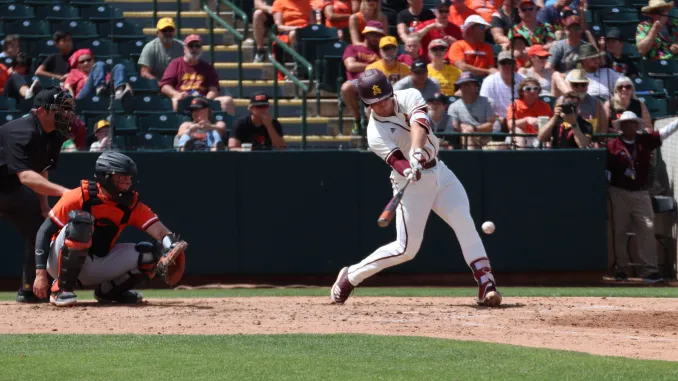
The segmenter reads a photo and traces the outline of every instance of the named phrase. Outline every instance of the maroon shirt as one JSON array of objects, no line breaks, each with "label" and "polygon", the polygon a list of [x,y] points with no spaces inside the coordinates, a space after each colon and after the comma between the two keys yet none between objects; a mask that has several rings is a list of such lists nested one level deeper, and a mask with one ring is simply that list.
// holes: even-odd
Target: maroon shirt
[{"label": "maroon shirt", "polygon": [[[627,190],[640,190],[644,188],[646,183],[650,167],[651,153],[653,150],[661,146],[661,140],[658,132],[654,132],[647,134],[640,134],[636,136],[635,144],[630,144],[624,143],[621,137],[613,139],[607,143],[608,154],[607,167],[611,174],[610,185]],[[635,171],[635,179],[626,175],[627,170]]]},{"label": "maroon shirt", "polygon": [[175,90],[188,92],[195,90],[203,96],[207,95],[209,87],[214,87],[219,88],[219,82],[217,74],[213,66],[206,62],[201,60],[194,66],[188,65],[182,56],[171,61],[164,73],[163,77],[159,84],[160,89],[165,85],[171,85]]},{"label": "maroon shirt", "polygon": [[[347,58],[351,57],[355,58],[357,62],[368,64],[375,62],[380,59],[378,50],[374,51],[370,49],[363,45],[349,45],[345,50],[342,59],[345,62]],[[358,78],[361,72],[354,72],[356,73],[346,71],[347,80],[353,80]]]}]

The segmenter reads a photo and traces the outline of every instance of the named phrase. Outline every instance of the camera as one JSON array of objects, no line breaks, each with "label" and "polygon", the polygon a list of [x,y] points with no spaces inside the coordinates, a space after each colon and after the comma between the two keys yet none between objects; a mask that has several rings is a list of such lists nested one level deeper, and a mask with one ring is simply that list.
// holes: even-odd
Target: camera
[{"label": "camera", "polygon": [[563,113],[566,114],[571,114],[575,112],[577,105],[574,104],[570,102],[565,102],[560,106],[561,108]]}]

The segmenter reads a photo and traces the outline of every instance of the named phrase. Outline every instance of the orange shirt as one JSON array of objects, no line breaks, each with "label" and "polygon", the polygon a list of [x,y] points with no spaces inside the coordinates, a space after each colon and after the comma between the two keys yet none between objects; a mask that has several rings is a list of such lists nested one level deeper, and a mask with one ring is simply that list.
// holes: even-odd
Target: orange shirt
[{"label": "orange shirt", "polygon": [[489,23],[491,23],[492,14],[499,8],[501,8],[503,4],[503,0],[466,0],[466,4],[469,8],[474,10],[478,14],[483,17],[483,19]]},{"label": "orange shirt", "polygon": [[470,8],[466,6],[464,11],[460,12],[453,6],[451,6],[449,16],[448,18],[451,23],[459,27],[461,27],[466,19],[467,18],[472,15],[477,15],[477,12]]},{"label": "orange shirt", "polygon": [[294,26],[303,27],[309,25],[309,21],[313,11],[311,1],[307,0],[302,0],[298,1],[292,0],[275,0],[272,7],[272,13],[282,13],[283,23],[286,26]]},{"label": "orange shirt", "polygon": [[488,69],[494,66],[494,51],[492,45],[485,43],[471,44],[464,40],[458,40],[452,44],[448,51],[447,57],[451,65],[458,61],[463,60],[468,64],[477,68]]},{"label": "orange shirt", "polygon": [[[332,5],[332,9],[334,14],[339,15],[345,15],[349,16],[353,13],[352,10],[352,0],[326,0],[323,4],[321,8],[323,12],[325,7]],[[349,19],[347,18],[342,21],[336,21],[336,22],[328,20],[327,18],[325,23],[327,27],[332,27],[340,29],[344,28],[348,28],[349,24]]]},{"label": "orange shirt", "polygon": [[[107,198],[99,191],[98,197],[104,202],[98,205],[92,205],[90,212],[95,220],[95,231],[92,244],[92,247],[100,247],[101,243],[97,242],[97,236],[106,236],[106,240],[113,239],[106,243],[110,252],[119,235],[126,226],[130,225],[145,231],[150,226],[159,220],[158,216],[148,207],[144,204],[138,201],[138,194],[134,194],[134,202],[130,208],[131,212],[128,222],[122,225],[118,225],[124,214],[122,210],[116,206],[117,203]],[[50,219],[62,229],[69,221],[68,214],[70,211],[83,209],[84,200],[89,199],[88,188],[88,181],[83,180],[80,187],[65,192],[49,213]],[[97,230],[108,230],[110,227],[117,228],[117,233],[97,235]],[[104,220],[109,220],[116,225],[112,227],[109,222],[104,222]]]},{"label": "orange shirt", "polygon": [[[527,117],[535,117],[546,116],[550,118],[553,114],[551,107],[545,102],[538,99],[534,105],[530,107],[521,99],[517,99],[513,104],[508,106],[506,119],[510,121],[513,117],[515,108],[515,120]],[[521,129],[526,133],[531,134],[538,133],[538,126],[527,125]]]}]

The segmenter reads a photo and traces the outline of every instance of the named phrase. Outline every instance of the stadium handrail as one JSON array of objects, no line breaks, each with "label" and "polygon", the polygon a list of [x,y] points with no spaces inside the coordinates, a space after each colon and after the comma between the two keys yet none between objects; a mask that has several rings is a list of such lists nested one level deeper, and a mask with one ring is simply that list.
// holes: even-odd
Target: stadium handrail
[{"label": "stadium handrail", "polygon": [[[243,98],[243,52],[242,45],[248,34],[248,17],[246,13],[232,2],[228,0],[216,0],[216,13],[210,10],[206,0],[201,0],[202,8],[209,17],[209,36],[211,63],[213,66],[215,62],[214,23],[215,21],[230,32],[234,37],[237,43],[237,47],[238,57],[237,61],[238,81],[238,98]],[[243,21],[243,32],[241,33],[234,27],[220,17],[220,6],[222,3],[227,6],[232,10],[235,20],[238,15]]]},{"label": "stadium handrail", "polygon": [[[176,37],[179,38],[181,37],[181,16],[182,4],[181,0],[176,0],[176,6],[175,4],[176,10],[175,22],[176,28]],[[153,26],[157,26],[158,16],[157,18],[158,10],[158,0],[153,0],[152,5],[152,14]]]},{"label": "stadium handrail", "polygon": [[[510,144],[514,149],[517,148],[514,140],[513,139],[515,137],[529,137],[536,138],[539,134],[519,133],[493,132],[461,132],[451,131],[449,132],[439,132],[434,134],[438,137],[486,137],[505,138],[509,137],[512,138],[512,143]],[[617,133],[592,133],[592,138],[596,139],[596,138],[600,139],[613,138],[617,137],[621,134]],[[467,148],[467,144],[464,144],[465,148]]]},{"label": "stadium handrail", "polygon": [[[274,25],[270,31],[268,45],[268,57],[275,70],[273,74],[274,80],[273,96],[274,104],[274,117],[278,117],[278,111],[279,85],[278,76],[276,70],[280,71],[286,78],[294,83],[302,92],[301,96],[302,100],[301,112],[302,126],[302,150],[306,150],[307,140],[307,102],[308,94],[313,85],[313,65],[310,63],[297,52],[277,37],[277,29]],[[280,49],[291,56],[295,63],[303,66],[307,69],[309,80],[308,84],[304,84],[301,80],[286,68],[284,64],[276,60],[273,54],[273,43]]]}]

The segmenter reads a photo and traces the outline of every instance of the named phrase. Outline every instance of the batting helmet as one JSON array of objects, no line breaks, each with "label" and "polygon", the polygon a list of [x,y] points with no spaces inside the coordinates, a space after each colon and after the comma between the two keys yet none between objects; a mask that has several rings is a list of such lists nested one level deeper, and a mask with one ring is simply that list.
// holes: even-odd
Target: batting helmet
[{"label": "batting helmet", "polygon": [[134,161],[129,157],[118,152],[107,151],[100,155],[95,164],[95,176],[98,183],[107,191],[112,195],[114,200],[125,205],[131,205],[133,201],[134,185],[134,178],[132,181],[132,185],[127,189],[123,191],[114,183],[112,175],[116,174],[135,177],[137,174],[137,167]]},{"label": "batting helmet", "polygon": [[389,80],[380,70],[374,69],[370,69],[363,72],[359,77],[357,82],[358,86],[358,90],[360,97],[365,104],[370,105],[385,99],[390,98],[393,94],[393,89]]}]

